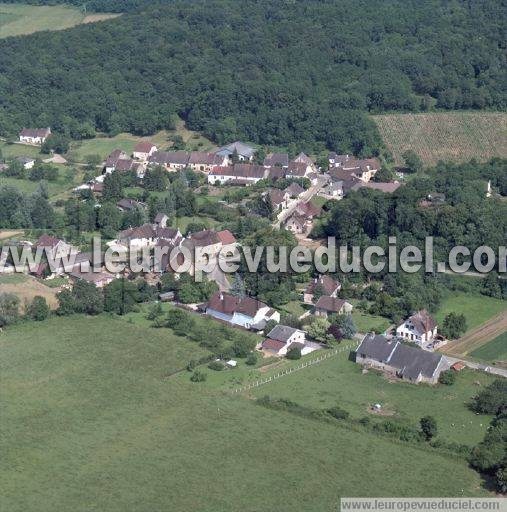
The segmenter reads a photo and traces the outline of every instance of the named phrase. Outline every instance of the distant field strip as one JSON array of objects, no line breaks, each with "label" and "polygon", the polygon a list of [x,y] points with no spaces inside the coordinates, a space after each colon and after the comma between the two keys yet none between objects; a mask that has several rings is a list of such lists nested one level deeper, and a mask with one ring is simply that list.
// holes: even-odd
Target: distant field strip
[{"label": "distant field strip", "polygon": [[393,155],[397,165],[403,165],[402,155],[408,148],[417,153],[426,165],[434,165],[440,160],[445,160],[457,162],[466,162],[475,157],[478,161],[484,161],[494,157],[500,157],[507,158],[507,113],[497,112],[451,112],[450,113],[404,114],[381,115],[373,116],[384,142]]},{"label": "distant field strip", "polygon": [[0,3],[0,38],[4,38],[12,36],[31,34],[35,32],[47,30],[60,30],[68,28],[84,23],[91,23],[107,19],[118,16],[117,14],[99,13],[86,16],[80,9],[64,6],[37,6],[22,4],[6,4]]},{"label": "distant field strip", "polygon": [[492,340],[507,332],[507,311],[503,311],[483,324],[469,331],[460,339],[447,345],[443,348],[443,352],[453,355],[460,356],[465,356],[475,351]]},{"label": "distant field strip", "polygon": [[507,331],[493,340],[484,345],[478,349],[470,353],[471,356],[490,361],[507,361]]}]

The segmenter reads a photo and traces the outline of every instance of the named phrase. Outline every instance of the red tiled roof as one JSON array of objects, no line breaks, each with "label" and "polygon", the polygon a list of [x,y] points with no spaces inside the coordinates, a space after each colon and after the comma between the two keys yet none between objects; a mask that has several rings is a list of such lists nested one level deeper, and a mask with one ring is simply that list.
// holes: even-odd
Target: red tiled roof
[{"label": "red tiled roof", "polygon": [[280,350],[284,347],[285,347],[285,343],[280,341],[267,338],[262,343],[262,347],[263,349],[277,352]]},{"label": "red tiled roof", "polygon": [[60,241],[58,238],[45,234],[44,234],[40,236],[35,245],[37,247],[44,247],[53,248],[57,246]]},{"label": "red tiled roof", "polygon": [[255,316],[259,309],[267,307],[264,303],[250,297],[238,297],[227,293],[217,292],[210,298],[206,307],[226,314],[232,315],[236,312],[244,314],[251,317]]},{"label": "red tiled roof", "polygon": [[315,306],[318,309],[322,309],[327,311],[332,312],[338,313],[346,302],[344,299],[335,298],[328,296],[324,295],[320,297]]},{"label": "red tiled roof", "polygon": [[218,232],[217,233],[217,234],[219,238],[223,245],[233,244],[237,242],[233,234],[228,230],[223,230]]},{"label": "red tiled roof", "polygon": [[152,149],[157,147],[152,143],[147,141],[142,141],[135,145],[133,152],[144,153],[149,153]]},{"label": "red tiled roof", "polygon": [[21,132],[20,131],[20,136],[29,137],[45,137],[50,136],[51,132],[50,128],[32,129],[27,128],[23,128]]},{"label": "red tiled roof", "polygon": [[318,286],[322,287],[323,291],[324,291],[324,295],[330,295],[335,292],[335,291],[340,285],[339,281],[335,281],[334,279],[327,275],[323,275],[318,278],[313,279],[306,288],[305,293],[309,294],[313,294],[316,287]]}]

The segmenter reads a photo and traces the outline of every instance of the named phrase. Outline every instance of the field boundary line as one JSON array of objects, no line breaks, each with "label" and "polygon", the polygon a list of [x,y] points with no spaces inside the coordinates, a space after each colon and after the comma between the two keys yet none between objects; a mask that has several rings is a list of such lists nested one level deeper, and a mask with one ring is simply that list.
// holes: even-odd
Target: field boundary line
[{"label": "field boundary line", "polygon": [[247,385],[235,389],[231,391],[231,394],[238,394],[264,385],[303,369],[320,363],[344,351],[357,349],[360,343],[360,342],[337,348],[327,352],[327,353],[314,359],[302,362],[296,366],[287,368],[272,376],[257,380]]}]

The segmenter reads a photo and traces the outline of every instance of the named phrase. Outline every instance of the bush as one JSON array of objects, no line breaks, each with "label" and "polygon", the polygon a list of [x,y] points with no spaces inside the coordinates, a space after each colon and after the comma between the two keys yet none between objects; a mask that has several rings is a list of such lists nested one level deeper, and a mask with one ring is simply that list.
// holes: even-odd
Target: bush
[{"label": "bush", "polygon": [[207,378],[207,374],[199,370],[195,370],[190,379],[193,382],[204,382]]},{"label": "bush", "polygon": [[349,416],[349,412],[346,411],[340,408],[338,405],[327,410],[326,412],[334,418],[336,419],[343,420],[347,419]]},{"label": "bush", "polygon": [[455,383],[456,379],[456,372],[452,370],[448,370],[441,372],[438,381],[441,384],[448,385],[452,385]]},{"label": "bush", "polygon": [[257,364],[257,355],[254,353],[250,353],[247,357],[245,363],[248,365],[253,366]]},{"label": "bush", "polygon": [[49,316],[50,310],[45,298],[41,296],[35,296],[32,302],[27,309],[27,316],[32,319],[36,321],[43,321]]},{"label": "bush", "polygon": [[214,360],[216,361],[212,361],[208,364],[208,368],[215,371],[221,371],[225,369],[225,365],[220,361],[218,361]]},{"label": "bush", "polygon": [[507,380],[503,379],[497,379],[474,398],[470,408],[475,412],[482,414],[498,414],[503,411],[507,411]]},{"label": "bush", "polygon": [[286,357],[287,359],[292,360],[297,360],[301,358],[301,349],[298,347],[294,347],[287,352]]}]

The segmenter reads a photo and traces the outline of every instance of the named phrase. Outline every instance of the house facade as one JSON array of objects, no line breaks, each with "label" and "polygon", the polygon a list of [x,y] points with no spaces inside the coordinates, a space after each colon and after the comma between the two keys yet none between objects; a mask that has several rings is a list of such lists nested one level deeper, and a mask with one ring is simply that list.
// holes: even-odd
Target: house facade
[{"label": "house facade", "polygon": [[433,340],[438,333],[438,327],[436,323],[426,310],[421,310],[410,317],[396,328],[396,336],[417,344],[421,346],[425,346],[433,341]]},{"label": "house facade", "polygon": [[356,362],[366,368],[377,369],[389,375],[414,383],[425,382],[431,384],[437,383],[440,373],[449,368],[449,364],[445,357],[439,354],[430,352],[406,345],[397,341],[388,340],[383,336],[368,333],[363,339],[356,351]]},{"label": "house facade", "polygon": [[296,347],[300,348],[302,355],[311,352],[311,347],[305,347],[306,337],[306,333],[299,329],[279,324],[272,329],[267,335],[267,338],[261,343],[260,348],[263,350],[278,356],[285,356],[289,350]]},{"label": "house facade", "polygon": [[51,134],[51,130],[50,127],[39,129],[23,128],[19,134],[19,141],[23,143],[42,145]]},{"label": "house facade", "polygon": [[310,282],[306,288],[303,293],[303,302],[307,304],[313,304],[314,298],[314,294],[316,290],[320,290],[322,296],[324,295],[335,298],[340,290],[341,288],[341,283],[337,280],[328,275],[319,275]]},{"label": "house facade", "polygon": [[318,300],[315,305],[314,313],[315,315],[327,318],[329,315],[336,314],[340,315],[345,314],[350,314],[353,309],[353,305],[345,300],[334,297],[323,295]]},{"label": "house facade", "polygon": [[157,151],[157,146],[150,142],[145,141],[137,143],[134,148],[132,156],[133,158],[144,162],[148,161],[151,156]]},{"label": "house facade", "polygon": [[210,299],[205,306],[205,313],[220,320],[249,329],[251,328],[262,329],[268,320],[280,321],[280,314],[275,310],[258,300],[250,297],[239,297],[223,292],[216,292]]}]

